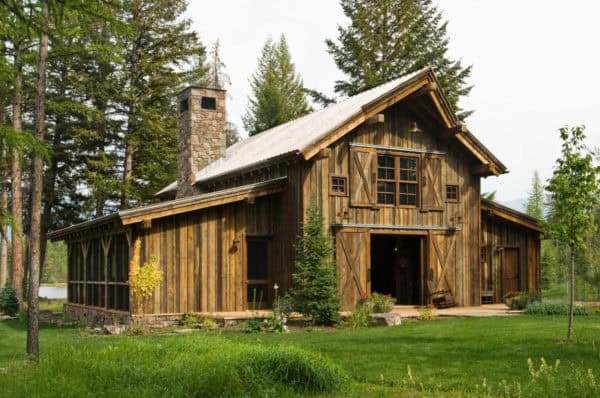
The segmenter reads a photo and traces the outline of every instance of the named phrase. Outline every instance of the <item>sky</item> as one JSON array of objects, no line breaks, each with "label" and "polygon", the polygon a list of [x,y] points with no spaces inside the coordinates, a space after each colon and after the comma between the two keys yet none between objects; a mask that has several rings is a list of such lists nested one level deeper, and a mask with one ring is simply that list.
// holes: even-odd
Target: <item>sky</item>
[{"label": "sky", "polygon": [[[499,177],[488,177],[482,181],[482,192],[496,191],[496,199],[506,202],[526,197],[530,189],[533,172],[537,169],[543,182],[551,177],[556,158],[560,156],[559,128],[568,125],[586,125],[587,145],[600,148],[600,43],[600,23],[596,20],[600,14],[600,2],[589,0],[560,1],[556,0],[502,0],[434,0],[448,22],[449,56],[473,67],[469,83],[474,86],[469,96],[460,103],[463,108],[476,111],[466,122],[469,128],[511,171]],[[225,0],[209,1],[191,0],[186,15],[193,21],[192,26],[207,47],[219,38],[221,45],[221,55],[231,80],[228,102],[228,119],[236,124],[245,137],[241,117],[244,113],[250,91],[249,81],[256,68],[258,57],[266,39],[270,36],[276,39],[285,34],[297,72],[302,76],[305,86],[332,95],[335,80],[345,79],[326,50],[325,38],[337,39],[337,25],[346,26],[348,22],[337,0]]]}]

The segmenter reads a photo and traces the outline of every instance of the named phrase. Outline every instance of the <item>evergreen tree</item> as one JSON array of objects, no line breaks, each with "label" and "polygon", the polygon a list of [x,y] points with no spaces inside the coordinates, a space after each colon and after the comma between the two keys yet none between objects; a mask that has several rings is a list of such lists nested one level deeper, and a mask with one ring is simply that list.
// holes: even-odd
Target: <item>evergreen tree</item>
[{"label": "evergreen tree", "polygon": [[180,0],[123,0],[123,10],[117,17],[127,28],[117,36],[117,43],[122,52],[122,64],[117,66],[121,73],[119,82],[120,94],[116,99],[120,115],[124,121],[121,132],[124,157],[122,161],[121,196],[120,207],[124,208],[149,202],[158,190],[176,178],[176,157],[177,135],[175,94],[182,85],[201,80],[208,73],[204,62],[205,50],[196,33],[191,30],[191,20],[182,17],[187,4]]},{"label": "evergreen tree", "polygon": [[336,92],[350,96],[381,84],[429,65],[433,67],[443,90],[453,108],[462,120],[470,115],[473,111],[463,111],[458,104],[460,97],[468,95],[472,87],[466,83],[471,73],[471,66],[463,67],[460,60],[451,60],[448,55],[447,22],[443,20],[442,14],[431,0],[341,0],[341,5],[345,14],[350,20],[350,25],[346,27],[339,27],[338,43],[331,40],[326,41],[328,49],[339,69],[348,76],[348,80],[336,82]]},{"label": "evergreen tree", "polygon": [[593,211],[598,202],[600,194],[600,184],[598,180],[600,173],[600,167],[594,165],[592,154],[587,149],[584,144],[585,135],[583,126],[569,128],[565,127],[560,129],[560,136],[563,141],[561,158],[557,159],[555,169],[546,189],[550,192],[553,207],[552,222],[548,225],[551,235],[569,248],[570,260],[569,282],[570,286],[570,304],[567,337],[568,341],[572,342],[573,326],[573,310],[575,298],[575,266],[576,256],[586,250],[585,237],[594,230]]},{"label": "evergreen tree", "polygon": [[526,213],[540,221],[544,220],[544,189],[542,185],[540,180],[538,171],[536,170],[533,177],[532,183],[532,187],[528,197],[527,204]]},{"label": "evergreen tree", "polygon": [[340,305],[340,299],[337,286],[337,278],[335,265],[332,261],[332,255],[333,251],[330,240],[323,232],[323,218],[316,207],[309,207],[307,211],[307,220],[297,246],[297,258],[292,279],[293,284],[290,295],[294,310],[310,317],[315,324],[331,325],[336,322]]},{"label": "evergreen tree", "polygon": [[278,43],[268,39],[263,47],[257,70],[251,79],[252,96],[249,101],[243,120],[244,126],[251,136],[307,114],[310,110],[302,80],[295,70],[285,37],[282,35]]}]

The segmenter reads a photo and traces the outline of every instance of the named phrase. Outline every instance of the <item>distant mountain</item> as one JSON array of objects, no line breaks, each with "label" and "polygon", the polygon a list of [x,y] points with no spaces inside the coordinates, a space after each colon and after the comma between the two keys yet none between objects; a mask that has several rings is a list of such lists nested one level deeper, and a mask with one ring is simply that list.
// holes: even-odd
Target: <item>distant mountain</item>
[{"label": "distant mountain", "polygon": [[527,206],[527,198],[517,198],[519,199],[515,199],[507,201],[499,201],[499,203],[503,205],[518,211],[521,212],[525,213]]}]

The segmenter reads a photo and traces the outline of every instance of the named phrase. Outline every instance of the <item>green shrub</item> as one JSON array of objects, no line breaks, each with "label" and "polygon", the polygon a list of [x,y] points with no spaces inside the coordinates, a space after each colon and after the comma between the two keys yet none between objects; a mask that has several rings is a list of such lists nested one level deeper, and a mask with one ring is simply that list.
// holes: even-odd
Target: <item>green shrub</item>
[{"label": "green shrub", "polygon": [[[525,314],[532,315],[568,315],[569,311],[569,303],[558,303],[538,302],[534,302],[530,303],[525,312]],[[574,315],[581,315],[586,316],[591,314],[591,310],[589,306],[581,305],[575,305],[574,310]]]},{"label": "green shrub", "polygon": [[340,309],[340,299],[337,284],[336,268],[332,261],[333,252],[330,240],[323,232],[323,219],[317,208],[309,207],[307,211],[307,221],[303,228],[302,235],[299,239],[297,246],[297,259],[292,279],[293,284],[290,294],[291,303],[294,310],[310,318],[315,325],[332,325],[338,321],[338,313]]},{"label": "green shrub", "polygon": [[528,293],[524,292],[512,297],[511,309],[517,310],[521,310],[526,309],[530,300]]},{"label": "green shrub", "polygon": [[274,383],[283,385],[299,392],[323,392],[339,390],[348,378],[335,364],[321,356],[293,347],[276,346],[268,348],[258,347],[242,355],[240,359],[240,365],[249,370],[254,377],[266,378]]},{"label": "green shrub", "polygon": [[199,321],[198,317],[188,314],[184,314],[184,315],[181,320],[180,325],[187,328],[191,328],[196,327],[199,323]]},{"label": "green shrub", "polygon": [[427,305],[418,308],[418,320],[434,320],[437,316],[436,308],[432,305]]},{"label": "green shrub", "polygon": [[347,321],[349,326],[353,328],[363,328],[368,326],[369,322],[369,316],[371,312],[367,306],[362,305],[358,305],[353,312],[349,316]]},{"label": "green shrub", "polygon": [[264,319],[259,317],[254,317],[250,319],[249,319],[244,323],[243,330],[245,333],[256,333],[261,332],[263,331],[263,327]]},{"label": "green shrub", "polygon": [[396,298],[386,295],[375,292],[363,301],[364,305],[370,308],[373,313],[385,313],[390,312],[393,308],[396,302]]},{"label": "green shrub", "polygon": [[206,331],[214,331],[218,329],[219,327],[218,323],[213,319],[208,317],[206,317],[202,319],[201,324],[201,328]]},{"label": "green shrub", "polygon": [[15,289],[8,285],[0,291],[0,312],[12,317],[13,317],[18,313],[19,309],[19,305]]}]

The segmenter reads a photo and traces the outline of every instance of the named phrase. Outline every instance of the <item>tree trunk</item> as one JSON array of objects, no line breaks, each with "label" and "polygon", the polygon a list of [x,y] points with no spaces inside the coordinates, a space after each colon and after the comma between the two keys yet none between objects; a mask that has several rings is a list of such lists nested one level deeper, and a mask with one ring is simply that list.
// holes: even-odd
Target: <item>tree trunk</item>
[{"label": "tree trunk", "polygon": [[574,304],[575,300],[575,255],[574,248],[572,245],[570,248],[570,282],[569,280],[570,288],[569,311],[567,340],[570,344],[572,342],[573,332]]},{"label": "tree trunk", "polygon": [[126,142],[126,148],[124,164],[123,181],[123,185],[122,192],[120,209],[123,210],[127,209],[129,205],[129,195],[130,183],[132,175],[133,163],[133,146],[131,142]]},{"label": "tree trunk", "polygon": [[[8,253],[7,246],[8,242],[7,233],[7,229],[5,225],[0,225],[0,289],[5,288],[8,276]],[[2,150],[2,172],[0,184],[0,211],[4,214],[8,213],[8,193],[5,184],[8,180],[10,176],[10,172],[8,170],[8,163],[6,160],[7,153]],[[0,111],[0,125],[6,125],[6,116],[3,105]]]},{"label": "tree trunk", "polygon": [[[38,322],[39,308],[38,293],[39,295],[40,262],[41,258],[40,254],[41,216],[44,162],[41,153],[34,154],[31,211],[31,259],[29,277],[27,351],[31,360],[37,363],[39,359],[39,326]],[[40,35],[39,54],[37,73],[35,116],[35,137],[42,143],[44,139],[45,127],[45,101],[47,80],[48,48],[49,11],[48,0],[43,0],[41,4],[42,10],[42,27]]]},{"label": "tree trunk", "polygon": [[[12,265],[11,282],[12,286],[15,290],[19,304],[19,309],[23,308],[23,278],[24,274],[23,263],[23,238],[22,234],[23,224],[22,193],[22,185],[21,154],[18,149],[14,149],[12,153],[11,166],[11,189],[12,193],[11,212],[13,217],[12,236]],[[22,79],[21,61],[22,49],[20,43],[15,43],[15,50],[14,63],[16,72],[14,80],[13,115],[12,126],[15,131],[20,132],[22,129]]]},{"label": "tree trunk", "polygon": [[[0,289],[5,288],[8,276],[8,247],[7,228],[4,224],[0,228]],[[2,210],[6,212],[7,210],[7,205],[8,197],[6,189],[2,186],[1,201]]]}]

